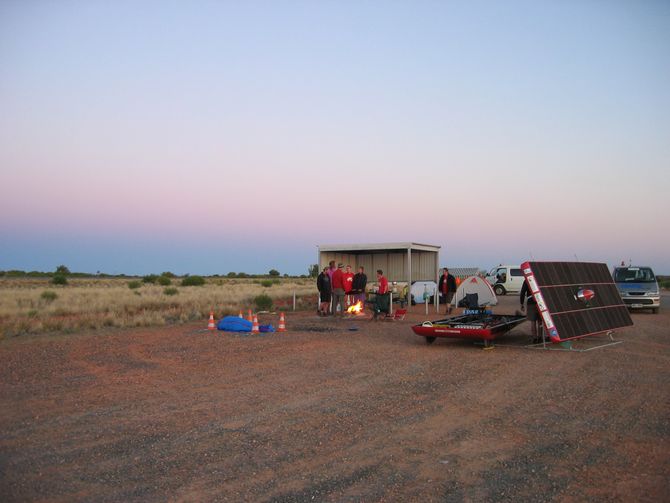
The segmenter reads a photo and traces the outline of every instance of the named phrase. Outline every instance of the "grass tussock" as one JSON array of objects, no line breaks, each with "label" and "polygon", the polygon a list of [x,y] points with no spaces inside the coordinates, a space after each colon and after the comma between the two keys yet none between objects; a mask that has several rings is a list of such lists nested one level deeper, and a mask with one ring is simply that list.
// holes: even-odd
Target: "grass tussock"
[{"label": "grass tussock", "polygon": [[275,280],[271,289],[252,280],[238,279],[206,279],[203,285],[196,288],[166,288],[158,282],[141,282],[141,293],[125,279],[70,279],[67,285],[55,286],[46,278],[15,279],[0,278],[0,337],[9,337],[23,334],[47,332],[73,332],[85,329],[97,329],[107,327],[143,327],[185,323],[206,319],[213,308],[217,317],[256,307],[258,296],[267,297],[264,306],[270,305],[280,309],[292,307],[292,298],[295,291],[298,309],[315,307],[317,293],[314,279],[293,279]]}]

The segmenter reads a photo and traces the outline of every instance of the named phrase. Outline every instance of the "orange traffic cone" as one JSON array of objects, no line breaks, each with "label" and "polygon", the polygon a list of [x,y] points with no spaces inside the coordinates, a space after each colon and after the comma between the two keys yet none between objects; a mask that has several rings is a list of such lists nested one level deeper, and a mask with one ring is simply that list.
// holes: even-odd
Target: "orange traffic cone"
[{"label": "orange traffic cone", "polygon": [[239,318],[243,319],[243,314],[241,308],[239,311]]},{"label": "orange traffic cone", "polygon": [[251,332],[254,333],[258,333],[259,331],[259,325],[258,320],[256,315],[254,313],[253,317],[252,328]]},{"label": "orange traffic cone", "polygon": [[286,331],[285,322],[285,317],[283,312],[281,312],[278,326],[278,332],[284,332]]},{"label": "orange traffic cone", "polygon": [[248,309],[247,321],[252,322],[253,318],[252,316],[252,312],[251,309]]},{"label": "orange traffic cone", "polygon": [[208,330],[214,330],[216,329],[214,319],[214,313],[212,312],[210,312],[209,320],[208,325]]}]

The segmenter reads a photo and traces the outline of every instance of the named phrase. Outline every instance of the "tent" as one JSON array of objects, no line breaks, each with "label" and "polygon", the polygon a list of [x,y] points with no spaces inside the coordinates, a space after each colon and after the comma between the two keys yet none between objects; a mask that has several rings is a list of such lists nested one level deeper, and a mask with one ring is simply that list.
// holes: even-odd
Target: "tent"
[{"label": "tent", "polygon": [[461,300],[462,300],[469,294],[477,294],[478,298],[478,304],[481,306],[492,306],[497,305],[497,298],[490,283],[486,279],[475,276],[471,276],[462,281],[460,285],[457,289],[451,302],[453,306],[458,306]]}]

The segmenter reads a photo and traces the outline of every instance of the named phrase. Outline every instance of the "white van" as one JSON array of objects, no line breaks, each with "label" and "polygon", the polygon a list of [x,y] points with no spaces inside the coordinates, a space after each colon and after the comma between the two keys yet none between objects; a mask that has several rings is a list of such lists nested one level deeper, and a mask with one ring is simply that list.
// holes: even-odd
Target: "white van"
[{"label": "white van", "polygon": [[504,295],[508,293],[519,293],[524,283],[524,275],[519,265],[500,265],[495,267],[487,274],[486,278],[492,286],[496,295]]}]

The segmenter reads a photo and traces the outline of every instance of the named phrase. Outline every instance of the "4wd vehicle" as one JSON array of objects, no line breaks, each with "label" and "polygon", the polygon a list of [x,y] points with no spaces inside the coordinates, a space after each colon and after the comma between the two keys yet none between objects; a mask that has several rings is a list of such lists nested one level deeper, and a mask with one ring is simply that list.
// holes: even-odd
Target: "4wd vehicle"
[{"label": "4wd vehicle", "polygon": [[495,294],[499,296],[509,293],[519,293],[523,285],[525,279],[520,267],[517,265],[500,265],[495,267],[487,274],[486,278],[493,287]]},{"label": "4wd vehicle", "polygon": [[658,313],[660,306],[660,293],[658,284],[655,275],[650,267],[632,266],[622,266],[614,268],[613,275],[614,281],[618,289],[624,303],[629,309],[651,309],[654,313]]}]

